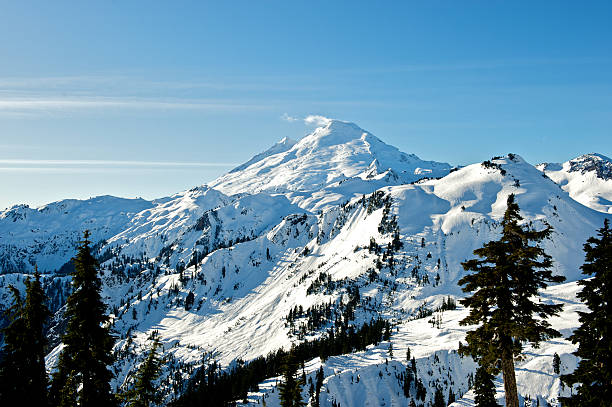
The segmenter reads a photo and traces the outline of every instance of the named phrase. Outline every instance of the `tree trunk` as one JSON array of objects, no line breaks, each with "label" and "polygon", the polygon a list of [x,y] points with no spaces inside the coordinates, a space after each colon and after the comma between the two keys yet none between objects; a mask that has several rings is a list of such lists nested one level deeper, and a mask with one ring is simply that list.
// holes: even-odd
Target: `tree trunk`
[{"label": "tree trunk", "polygon": [[519,407],[519,403],[517,389],[514,366],[512,351],[506,350],[502,351],[501,364],[503,375],[504,386],[505,392],[505,397],[506,407]]}]

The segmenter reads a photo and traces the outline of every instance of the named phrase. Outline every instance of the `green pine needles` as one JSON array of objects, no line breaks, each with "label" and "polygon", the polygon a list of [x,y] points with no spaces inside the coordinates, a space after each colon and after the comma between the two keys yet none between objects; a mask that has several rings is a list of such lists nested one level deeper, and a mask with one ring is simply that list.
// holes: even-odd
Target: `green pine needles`
[{"label": "green pine needles", "polygon": [[559,336],[558,332],[550,327],[547,318],[560,312],[562,305],[540,303],[536,299],[539,290],[547,287],[548,283],[560,283],[566,279],[561,276],[553,276],[551,269],[552,260],[538,244],[544,239],[549,237],[552,231],[550,225],[540,232],[519,224],[523,219],[520,215],[520,210],[512,193],[507,200],[507,208],[501,223],[502,235],[499,240],[491,241],[473,252],[478,258],[461,263],[465,270],[473,273],[462,278],[458,283],[463,286],[463,291],[473,294],[460,302],[470,310],[469,315],[461,321],[461,325],[479,325],[473,330],[468,332],[466,337],[467,345],[460,347],[460,353],[472,356],[492,373],[502,371],[505,390],[506,406],[511,407],[518,407],[518,396],[514,368],[514,357],[521,353],[523,343],[528,342],[537,347],[540,342],[549,338]]},{"label": "green pine needles", "polygon": [[126,403],[126,407],[149,407],[153,405],[159,405],[162,401],[161,393],[159,393],[155,382],[160,377],[162,361],[157,353],[157,349],[160,345],[158,338],[155,338],[148,355],[144,362],[140,366],[137,372],[133,388],[124,393],[122,397]]},{"label": "green pine needles", "polygon": [[14,305],[6,311],[10,323],[4,330],[4,357],[0,365],[0,406],[22,405],[25,397],[31,405],[48,406],[47,391],[47,379],[45,367],[45,349],[47,342],[44,333],[44,326],[50,314],[44,300],[45,296],[40,280],[40,275],[37,270],[32,281],[29,277],[26,281],[26,297],[24,302],[21,298],[19,292],[15,287],[9,286],[14,299]]},{"label": "green pine needles", "polygon": [[298,373],[298,361],[293,351],[291,351],[286,358],[282,368],[283,374],[283,381],[280,383],[279,388],[280,403],[282,407],[303,407],[307,405],[302,399],[302,388],[305,383]]},{"label": "green pine needles", "polygon": [[578,350],[573,354],[580,358],[578,366],[573,373],[562,376],[562,381],[571,386],[579,384],[576,394],[571,397],[562,399],[564,406],[609,406],[612,399],[612,304],[610,300],[612,296],[612,232],[608,219],[605,219],[603,228],[598,230],[598,238],[594,237],[589,238],[584,246],[585,255],[585,262],[581,268],[584,274],[593,277],[579,282],[583,289],[577,295],[587,306],[590,312],[579,312],[580,327],[576,329],[570,338],[573,343],[578,344]]},{"label": "green pine needles", "polygon": [[494,382],[493,383],[494,377],[484,366],[479,366],[476,372],[474,383],[475,403],[477,407],[499,407],[499,405],[496,401],[495,396],[496,392]]},{"label": "green pine needles", "polygon": [[116,399],[111,391],[110,384],[112,374],[108,367],[113,363],[112,348],[115,340],[111,335],[105,305],[100,295],[101,281],[98,275],[98,264],[90,251],[89,231],[85,231],[83,240],[78,248],[77,255],[73,259],[75,270],[72,276],[73,293],[68,297],[66,310],[67,328],[62,340],[64,347],[60,355],[57,370],[53,376],[51,394],[54,405],[61,407],[71,407],[77,405],[84,407],[111,406],[116,405]]}]

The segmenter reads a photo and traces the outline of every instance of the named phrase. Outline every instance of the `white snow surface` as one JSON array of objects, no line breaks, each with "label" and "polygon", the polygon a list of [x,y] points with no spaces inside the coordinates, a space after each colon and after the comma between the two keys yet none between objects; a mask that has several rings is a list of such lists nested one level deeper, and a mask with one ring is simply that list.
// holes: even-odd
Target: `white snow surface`
[{"label": "white snow surface", "polygon": [[[179,362],[191,367],[179,373],[187,380],[195,367],[214,359],[226,367],[238,359],[249,360],[303,340],[290,329],[286,318],[290,309],[347,301],[347,284],[358,286],[361,298],[352,323],[357,326],[379,316],[394,324],[392,338],[394,357],[390,357],[386,341],[363,352],[331,357],[323,365],[326,376],[320,404],[329,407],[334,400],[343,406],[408,405],[396,375],[406,370],[405,350],[410,349],[427,390],[425,402],[431,401],[436,384],[443,387],[445,396],[451,388],[461,406],[474,405],[467,379],[476,367],[470,359],[462,358],[455,352],[468,327],[458,326],[467,311],[462,308],[433,315],[441,318],[441,325],[430,324],[431,317],[414,319],[419,309],[439,307],[447,296],[457,299],[464,295],[456,282],[465,274],[460,262],[473,257],[472,251],[500,235],[498,224],[505,210],[508,194],[515,193],[524,221],[539,229],[551,224],[555,233],[542,244],[554,260],[554,272],[566,276],[568,283],[548,288],[542,295],[543,300],[565,303],[563,314],[551,321],[564,337],[543,343],[539,349],[528,348],[516,371],[520,394],[554,405],[562,390],[557,376],[551,373],[552,355],[558,352],[565,372],[575,367],[574,348],[566,339],[578,325],[576,310],[584,309],[576,296],[583,258],[582,245],[602,225],[608,211],[579,199],[582,195],[556,179],[550,167],[538,169],[514,154],[492,159],[488,165],[477,163],[450,172],[450,165],[422,160],[389,146],[354,124],[333,120],[298,142],[285,140],[209,184],[153,201],[100,197],[82,201],[65,200],[34,209],[18,205],[0,214],[0,306],[10,304],[9,283],[23,290],[24,272],[31,272],[35,264],[45,273],[45,285],[55,296],[59,310],[63,298],[54,286],[66,287],[68,278],[52,274],[72,257],[83,228],[90,229],[101,264],[104,296],[118,337],[115,387],[131,381],[154,332],[158,333],[168,362],[161,380],[167,380]],[[393,253],[394,266],[377,269],[380,256],[368,249],[372,239],[384,249],[394,236],[380,227],[395,215],[403,247]],[[260,384],[260,391],[248,395],[252,404],[265,397],[268,406],[278,405],[276,377]],[[587,195],[605,197],[609,180],[592,180]],[[367,202],[374,191],[390,199],[389,215],[381,205],[368,208]],[[332,289],[309,289],[324,272],[336,283]],[[590,172],[562,170],[567,162],[554,171],[576,178],[590,176]],[[58,342],[46,359],[51,370],[62,346]],[[312,376],[322,363],[317,358],[306,363],[306,373]],[[316,332],[306,333],[307,340],[318,336],[331,326],[331,321]],[[187,311],[184,302],[190,292],[194,295],[194,306]],[[306,323],[306,318],[297,318],[296,327]],[[500,401],[504,387],[498,382]]]},{"label": "white snow surface", "polygon": [[604,155],[592,153],[594,154],[586,154],[561,164],[549,163],[540,164],[537,167],[569,193],[572,198],[586,206],[601,212],[612,214],[612,160]]},{"label": "white snow surface", "polygon": [[[285,193],[301,206],[312,210],[321,208],[331,203],[339,203],[357,194],[370,192],[384,185],[412,182],[424,177],[438,177],[446,175],[450,169],[450,164],[422,160],[414,155],[401,152],[396,148],[386,144],[373,135],[354,124],[337,120],[330,120],[325,126],[317,128],[314,132],[296,142],[285,139],[264,153],[257,155],[247,162],[212,182],[210,186],[229,195],[247,192],[251,193],[265,191],[275,193]],[[341,183],[355,184],[356,180],[359,187],[352,185],[340,187]],[[384,183],[377,182],[385,176]],[[312,199],[314,193],[320,199]],[[323,196],[328,198],[321,202]]]}]

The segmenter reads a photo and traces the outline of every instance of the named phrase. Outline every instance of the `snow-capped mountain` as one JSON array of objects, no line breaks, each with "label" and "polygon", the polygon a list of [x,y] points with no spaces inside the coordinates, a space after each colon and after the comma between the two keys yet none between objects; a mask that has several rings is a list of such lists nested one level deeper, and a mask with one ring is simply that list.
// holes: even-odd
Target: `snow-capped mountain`
[{"label": "snow-capped mountain", "polygon": [[4,211],[0,211],[0,273],[32,271],[35,264],[43,271],[56,271],[74,255],[74,250],[81,238],[84,229],[90,230],[94,241],[99,242],[109,238],[123,231],[134,216],[154,206],[152,202],[141,199],[126,199],[109,196],[100,196],[86,200],[78,200],[70,199],[52,203],[38,208],[31,208],[25,205],[17,205]]},{"label": "snow-capped mountain", "polygon": [[364,193],[369,193],[385,185],[396,185],[412,182],[425,177],[440,177],[449,173],[451,165],[432,161],[423,161],[414,155],[401,152],[396,148],[386,144],[373,135],[354,124],[337,120],[331,120],[324,126],[319,128],[297,142],[285,139],[265,152],[257,155],[247,162],[209,184],[213,188],[217,189],[229,195],[244,193],[264,192],[285,194],[295,203],[310,210],[320,209],[333,204],[337,204]]},{"label": "snow-capped mountain", "polygon": [[[554,270],[570,281],[541,293],[543,300],[567,303],[566,311],[552,323],[567,337],[577,325],[577,311],[584,308],[575,298],[582,260],[582,243],[602,225],[606,214],[588,207],[544,168],[545,174],[513,153],[450,171],[450,166],[400,152],[352,123],[332,121],[297,142],[286,139],[209,184],[154,201],[101,197],[83,201],[62,201],[37,209],[15,207],[0,213],[0,305],[9,304],[8,283],[23,289],[24,276],[18,270],[30,271],[35,263],[45,273],[45,287],[55,299],[56,320],[51,331],[56,340],[61,330],[61,302],[69,292],[68,277],[51,273],[70,260],[82,229],[91,229],[104,280],[104,292],[118,340],[115,387],[130,381],[153,332],[158,332],[167,361],[160,384],[168,400],[180,394],[196,368],[217,360],[224,368],[309,339],[320,337],[341,318],[358,327],[376,317],[393,323],[391,339],[363,351],[305,363],[305,373],[312,378],[321,365],[325,375],[321,406],[380,405],[409,405],[399,379],[407,367],[406,350],[410,348],[421,380],[420,402],[431,402],[436,386],[453,392],[463,405],[473,405],[469,379],[476,365],[469,358],[460,358],[455,351],[467,328],[457,324],[467,311],[463,308],[440,310],[448,298],[456,299],[463,295],[456,282],[465,274],[460,264],[485,242],[499,236],[498,223],[504,212],[508,194],[514,193],[525,221],[537,228],[552,225],[555,234],[543,246],[554,259]],[[574,366],[573,345],[561,338],[531,351],[518,368],[519,392],[551,402],[563,391],[548,364],[554,352],[560,353],[565,370]],[[269,378],[247,397],[250,404],[278,405],[276,378]],[[56,347],[46,358],[50,370],[60,348]],[[589,176],[598,169],[570,170],[565,172]],[[591,193],[607,194],[597,183],[591,183]],[[389,355],[391,342],[396,356]]]},{"label": "snow-capped mountain", "polygon": [[547,163],[539,164],[537,167],[569,193],[571,197],[586,206],[605,213],[612,213],[612,160],[604,155],[594,153],[590,154],[585,154],[561,164],[555,163]]}]

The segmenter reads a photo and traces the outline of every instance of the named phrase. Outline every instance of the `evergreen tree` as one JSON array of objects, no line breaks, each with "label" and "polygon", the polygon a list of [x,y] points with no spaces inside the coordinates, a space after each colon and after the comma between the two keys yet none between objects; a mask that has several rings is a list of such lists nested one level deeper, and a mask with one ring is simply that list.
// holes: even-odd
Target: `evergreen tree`
[{"label": "evergreen tree", "polygon": [[294,353],[290,352],[287,356],[283,368],[283,380],[279,386],[279,394],[281,405],[283,407],[303,407],[307,404],[303,402],[301,394],[303,383],[297,372],[298,365]]},{"label": "evergreen tree", "polygon": [[579,364],[573,373],[562,376],[563,382],[571,386],[580,383],[576,394],[572,397],[564,400],[564,405],[573,406],[607,406],[612,398],[612,304],[610,300],[612,296],[612,231],[607,218],[602,229],[597,230],[599,238],[593,237],[589,238],[584,246],[585,255],[585,262],[581,268],[583,274],[593,277],[578,283],[583,287],[577,296],[586,304],[590,312],[579,312],[579,320],[581,324],[574,332],[570,338],[573,343],[578,344],[578,350],[573,354],[580,358]]},{"label": "evergreen tree", "polygon": [[553,369],[554,373],[558,375],[560,372],[560,358],[558,354],[556,352],[553,357]]},{"label": "evergreen tree", "polygon": [[449,392],[447,402],[448,406],[456,401],[456,397],[450,386],[449,388]]},{"label": "evergreen tree", "polygon": [[47,386],[48,382],[45,364],[45,348],[47,344],[47,340],[44,333],[44,327],[47,321],[50,316],[50,312],[45,304],[45,294],[40,281],[40,275],[36,269],[34,280],[27,279],[26,284],[26,298],[24,310],[25,325],[27,330],[24,336],[29,362],[26,369],[26,379],[28,387],[27,392],[29,400],[38,406],[43,406],[47,405]]},{"label": "evergreen tree", "polygon": [[493,381],[494,378],[492,374],[488,372],[486,368],[482,366],[479,366],[476,373],[474,384],[475,402],[477,407],[499,407],[496,401],[495,396],[496,393]]},{"label": "evergreen tree", "polygon": [[116,404],[114,396],[111,392],[110,385],[112,374],[108,367],[113,362],[112,351],[114,340],[107,325],[106,307],[101,298],[101,281],[98,275],[98,265],[90,250],[89,232],[85,231],[84,238],[81,242],[73,262],[75,267],[72,277],[73,293],[68,297],[66,308],[67,328],[62,339],[64,347],[60,355],[56,373],[53,378],[51,392],[54,404],[61,407],[74,405],[74,398],[77,398],[79,407],[111,406]]},{"label": "evergreen tree", "polygon": [[158,392],[155,383],[160,374],[161,364],[161,360],[157,354],[157,349],[159,346],[159,340],[156,338],[153,343],[149,353],[146,359],[140,366],[136,375],[135,386],[123,395],[128,407],[148,407],[159,404],[162,401],[161,396]]},{"label": "evergreen tree", "polygon": [[434,396],[434,400],[432,406],[433,407],[446,407],[447,405],[441,388],[436,386],[436,390]]},{"label": "evergreen tree", "polygon": [[4,337],[4,344],[3,348],[4,356],[0,365],[0,405],[17,405],[25,391],[25,384],[19,379],[24,374],[27,357],[22,346],[23,334],[25,331],[25,321],[22,316],[23,306],[23,301],[17,288],[9,284],[9,289],[13,297],[13,305],[5,311],[4,316],[10,321],[8,326],[3,329]]},{"label": "evergreen tree", "polygon": [[413,374],[412,370],[408,367],[407,366],[404,376],[403,384],[402,385],[404,394],[407,399],[410,395],[410,390],[411,384],[413,380]]},{"label": "evergreen tree", "polygon": [[44,302],[44,293],[40,281],[40,275],[37,270],[33,281],[29,277],[26,281],[26,298],[24,303],[21,298],[18,290],[13,286],[9,286],[14,298],[14,304],[8,311],[11,322],[4,331],[4,359],[0,365],[0,405],[17,405],[23,402],[24,395],[27,395],[27,400],[37,406],[48,406],[47,393],[47,377],[45,367],[45,354],[46,338],[44,334],[44,326],[50,314]]},{"label": "evergreen tree", "polygon": [[549,283],[559,283],[566,279],[561,276],[552,276],[552,258],[537,244],[550,235],[552,231],[551,226],[539,232],[518,224],[523,219],[519,213],[519,207],[511,193],[507,201],[507,208],[501,223],[503,236],[498,240],[490,241],[473,253],[481,259],[471,259],[461,264],[465,270],[475,272],[462,278],[459,282],[465,292],[472,292],[472,296],[460,301],[471,310],[469,315],[461,321],[461,325],[479,325],[477,329],[467,332],[467,346],[460,346],[460,353],[470,355],[495,372],[501,369],[503,375],[506,403],[507,407],[518,407],[518,396],[514,368],[514,357],[521,352],[523,342],[528,341],[537,347],[540,341],[561,335],[551,327],[546,318],[556,314],[561,310],[562,305],[547,304],[534,301],[540,289],[546,288]]},{"label": "evergreen tree", "polygon": [[320,403],[319,398],[320,400],[320,391],[322,387],[324,378],[324,374],[323,367],[321,366],[316,375],[315,396],[313,404],[313,407],[319,407]]}]

